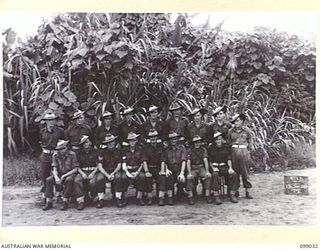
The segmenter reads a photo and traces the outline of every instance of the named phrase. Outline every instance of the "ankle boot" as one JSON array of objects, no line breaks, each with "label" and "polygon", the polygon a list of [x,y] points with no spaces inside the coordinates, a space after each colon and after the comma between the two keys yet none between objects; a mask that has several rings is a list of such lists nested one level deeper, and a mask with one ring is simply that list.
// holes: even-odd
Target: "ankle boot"
[{"label": "ankle boot", "polygon": [[222,203],[222,202],[220,198],[220,196],[214,196],[214,203],[217,205],[221,205]]},{"label": "ankle boot", "polygon": [[245,198],[249,199],[253,199],[253,198],[247,190]]}]

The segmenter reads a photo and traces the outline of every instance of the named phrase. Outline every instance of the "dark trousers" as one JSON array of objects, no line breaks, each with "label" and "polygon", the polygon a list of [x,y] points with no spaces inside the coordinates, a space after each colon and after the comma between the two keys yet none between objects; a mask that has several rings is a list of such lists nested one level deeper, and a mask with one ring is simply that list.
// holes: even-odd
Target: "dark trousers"
[{"label": "dark trousers", "polygon": [[199,182],[199,178],[203,186],[203,189],[209,190],[211,188],[212,182],[212,177],[208,178],[205,176],[206,172],[206,170],[203,166],[203,168],[193,169],[192,168],[191,173],[193,177],[192,179],[187,179],[186,182],[186,187],[187,191],[191,191],[195,190]]},{"label": "dark trousers", "polygon": [[185,187],[185,183],[178,181],[178,176],[180,175],[181,169],[180,167],[169,167],[172,173],[173,174],[168,177],[167,177],[164,175],[159,176],[158,183],[158,187],[159,191],[163,191],[174,190],[174,184],[177,183],[177,195],[181,195],[183,192],[183,188]]},{"label": "dark trousers", "polygon": [[248,149],[244,148],[243,149],[239,148],[232,148],[232,152],[231,154],[233,167],[234,171],[238,174],[239,186],[240,184],[240,175],[242,180],[243,186],[245,188],[250,188],[253,186],[252,185],[249,181],[249,169],[251,161],[250,159],[250,155]]},{"label": "dark trousers", "polygon": [[153,188],[153,181],[155,180],[157,184],[158,182],[159,172],[159,170],[160,172],[159,167],[149,167],[149,171],[152,175],[152,177],[151,178],[147,177],[146,178],[145,182],[146,184],[145,188],[145,192],[150,193],[152,192]]},{"label": "dark trousers", "polygon": [[[83,179],[83,178],[80,173],[76,174],[74,181],[74,195],[77,197],[85,196],[86,194],[88,197],[89,191],[93,197],[96,195],[96,186],[97,186],[95,177],[89,180],[90,179]],[[89,174],[91,173],[86,173],[86,172],[84,173]]]},{"label": "dark trousers", "polygon": [[42,153],[40,157],[41,165],[41,171],[42,171],[41,175],[42,185],[40,192],[45,192],[46,188],[46,179],[51,175],[52,165],[52,154]]},{"label": "dark trousers", "polygon": [[225,171],[213,172],[212,175],[212,190],[215,191],[219,191],[220,187],[219,178],[219,176],[223,176],[225,177],[225,181],[228,187],[228,190],[233,191],[237,191],[239,187],[239,180],[238,175],[235,171],[233,174],[229,174],[227,170],[223,170]]},{"label": "dark trousers", "polygon": [[[126,176],[125,187],[126,185],[126,192],[130,184],[134,185],[134,186],[138,192],[147,192],[150,190],[150,186],[149,188],[148,190],[147,185],[149,182],[149,186],[151,181],[152,183],[152,177],[145,177],[145,174],[141,171],[137,177],[133,179],[130,178]],[[131,173],[136,171],[129,171]]]},{"label": "dark trousers", "polygon": [[[125,173],[123,172],[117,172],[114,177],[113,181],[111,181],[111,186],[113,191],[118,192],[124,192],[127,190],[128,184],[128,179]],[[99,172],[96,176],[97,188],[97,193],[105,193],[106,185],[107,181],[108,183],[109,181],[103,174]],[[108,171],[106,172],[110,173],[113,171]]]},{"label": "dark trousers", "polygon": [[[72,174],[65,178],[61,184],[59,185],[55,183],[55,180],[53,176],[49,176],[46,180],[46,186],[45,193],[45,197],[49,198],[53,198],[54,194],[54,186],[56,186],[56,191],[62,191],[62,197],[67,198],[69,198],[75,195],[78,197],[82,196],[83,194],[81,195],[80,196],[78,192],[78,196],[74,191],[74,180],[77,174]],[[61,175],[63,174],[59,174],[59,177],[63,176]]]}]

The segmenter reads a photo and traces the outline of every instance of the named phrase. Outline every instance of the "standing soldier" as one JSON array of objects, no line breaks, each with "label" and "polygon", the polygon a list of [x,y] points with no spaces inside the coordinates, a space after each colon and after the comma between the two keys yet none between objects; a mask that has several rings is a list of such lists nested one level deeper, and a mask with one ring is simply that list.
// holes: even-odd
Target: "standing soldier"
[{"label": "standing soldier", "polygon": [[121,150],[118,148],[116,148],[116,141],[117,137],[109,133],[102,142],[102,144],[108,146],[100,150],[99,159],[99,164],[98,166],[99,172],[97,176],[98,190],[98,199],[97,208],[102,208],[104,205],[104,197],[106,182],[111,182],[112,188],[115,193],[116,201],[118,207],[124,207],[125,204],[122,198],[122,193],[126,191],[127,185],[128,180],[125,174],[121,169]]},{"label": "standing soldier", "polygon": [[133,119],[133,115],[134,109],[131,107],[129,107],[125,109],[121,114],[122,115],[124,120],[119,124],[119,138],[121,143],[125,142],[129,133],[131,132],[134,133],[138,133],[140,128],[140,125]]},{"label": "standing soldier", "polygon": [[148,199],[147,203],[148,205],[152,205],[152,198],[153,180],[155,180],[157,184],[158,182],[158,178],[160,170],[161,158],[163,153],[163,149],[162,144],[158,143],[158,139],[159,133],[155,130],[150,130],[148,134],[148,139],[151,143],[146,144],[144,150],[149,170],[152,175],[152,178],[146,178],[147,181],[146,186],[146,191]]},{"label": "standing soldier", "polygon": [[[45,127],[40,131],[40,144],[42,148],[42,153],[40,157],[41,161],[42,179],[42,184],[41,191],[43,194],[43,198],[42,205],[45,205],[45,197],[44,192],[46,188],[46,179],[50,176],[52,168],[52,157],[56,146],[59,139],[64,139],[64,130],[61,128],[54,125],[54,120],[58,118],[54,113],[46,113],[42,119],[45,123]],[[58,194],[58,199],[61,199],[60,195]]]},{"label": "standing soldier", "polygon": [[75,179],[75,188],[82,190],[86,197],[79,197],[78,200],[79,204],[78,210],[82,210],[84,207],[84,200],[88,201],[96,196],[97,192],[97,184],[95,176],[98,170],[97,166],[98,164],[98,150],[92,147],[92,143],[88,135],[82,135],[80,142],[80,151],[78,156],[79,164],[78,173]]},{"label": "standing soldier", "polygon": [[214,143],[210,145],[208,149],[209,161],[213,172],[212,177],[212,184],[215,204],[219,205],[223,203],[222,202],[219,196],[219,176],[224,176],[226,184],[228,185],[228,191],[230,191],[230,201],[234,203],[239,203],[235,195],[239,187],[239,182],[237,173],[233,170],[232,165],[230,148],[222,142],[226,141],[224,139],[221,132],[216,132],[213,137]]},{"label": "standing soldier", "polygon": [[[232,124],[227,121],[226,120],[226,115],[227,107],[225,106],[221,106],[223,107],[218,107],[215,109],[213,113],[214,119],[215,120],[213,124],[211,125],[210,132],[211,135],[214,135],[214,133],[218,132],[222,133],[223,138],[226,138],[228,133],[228,131],[232,126]],[[225,140],[224,141],[225,143]]]},{"label": "standing soldier", "polygon": [[246,191],[246,198],[251,199],[253,198],[250,194],[248,190],[253,186],[249,181],[249,177],[250,155],[249,150],[252,150],[252,132],[243,124],[246,119],[246,114],[236,114],[232,119],[231,123],[234,123],[234,127],[229,130],[228,135],[228,141],[231,148],[231,153],[233,168],[238,175],[238,178],[242,177],[243,185]]},{"label": "standing soldier", "polygon": [[109,134],[116,136],[118,135],[118,128],[114,123],[113,121],[114,113],[112,113],[108,111],[104,112],[100,119],[102,123],[96,130],[95,135],[95,139],[96,145],[99,149],[100,147],[100,145],[105,138],[106,135]]},{"label": "standing soldier", "polygon": [[202,115],[205,111],[205,110],[197,108],[191,112],[191,116],[193,120],[188,126],[187,130],[188,140],[190,144],[196,135],[199,135],[206,143],[209,142],[209,128],[207,124],[202,121]]},{"label": "standing soldier", "polygon": [[169,110],[170,111],[172,112],[172,117],[169,118],[166,122],[166,136],[168,136],[169,132],[174,132],[178,134],[182,140],[186,138],[187,134],[187,129],[189,121],[188,120],[186,117],[182,116],[182,106],[175,102],[170,105]]},{"label": "standing soldier", "polygon": [[143,194],[148,191],[145,184],[151,181],[146,179],[153,177],[149,171],[147,163],[145,154],[143,148],[137,145],[139,135],[132,132],[128,134],[127,140],[129,144],[128,148],[124,150],[123,155],[123,169],[129,179],[133,183],[137,190],[137,203],[142,206],[145,205],[143,198]]},{"label": "standing soldier", "polygon": [[196,193],[196,189],[200,178],[203,189],[205,190],[205,194],[207,203],[213,203],[210,195],[211,183],[211,175],[209,171],[208,157],[207,150],[203,147],[201,147],[201,142],[202,138],[196,134],[192,139],[193,145],[188,149],[187,160],[187,171],[188,169],[187,181],[188,201],[189,205],[193,205],[194,203],[193,193]]},{"label": "standing soldier", "polygon": [[53,190],[56,184],[56,190],[62,191],[62,198],[63,202],[62,205],[61,210],[66,210],[68,207],[68,200],[72,195],[76,195],[78,197],[82,197],[84,194],[79,190],[74,190],[74,180],[77,173],[79,164],[76,155],[73,151],[69,151],[68,146],[68,141],[63,140],[59,140],[56,147],[57,152],[53,154],[52,166],[53,168],[52,175],[46,179],[46,188],[45,190],[46,204],[43,208],[44,211],[52,208],[52,199],[54,195]]},{"label": "standing soldier", "polygon": [[[80,149],[80,142],[82,135],[87,135],[91,136],[91,130],[90,126],[84,123],[85,119],[84,115],[84,111],[78,110],[73,114],[72,118],[73,123],[69,125],[69,126],[66,131],[66,139],[70,140],[71,149],[78,154]],[[91,140],[93,140],[92,137]]]},{"label": "standing soldier", "polygon": [[161,139],[164,139],[163,136],[164,125],[162,121],[159,118],[159,108],[153,105],[151,106],[150,106],[147,113],[149,116],[149,118],[142,124],[140,128],[141,134],[145,140],[147,138],[150,131],[153,130],[157,131],[158,134]]},{"label": "standing soldier", "polygon": [[[165,172],[165,176],[161,174],[159,177],[159,189],[161,192],[164,188],[167,192],[168,198],[168,204],[173,206],[173,196],[174,184],[177,183],[177,191],[176,198],[181,199],[184,193],[183,189],[185,186],[185,180],[186,158],[186,150],[184,145],[178,144],[178,140],[179,136],[176,132],[171,132],[168,137],[169,137],[170,144],[165,150],[162,161],[161,166],[161,173]],[[159,192],[159,206],[164,205],[164,200]]]}]

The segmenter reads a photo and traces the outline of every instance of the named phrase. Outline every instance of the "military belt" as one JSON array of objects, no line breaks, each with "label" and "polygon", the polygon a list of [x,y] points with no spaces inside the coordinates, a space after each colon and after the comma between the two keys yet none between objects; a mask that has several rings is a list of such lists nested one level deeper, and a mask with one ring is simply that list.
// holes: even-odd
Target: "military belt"
[{"label": "military belt", "polygon": [[57,150],[54,150],[42,149],[43,153],[50,154],[52,154],[58,152]]},{"label": "military belt", "polygon": [[212,163],[213,166],[225,166],[227,164],[225,163]]},{"label": "military belt", "polygon": [[96,167],[84,167],[86,168],[81,168],[81,170],[87,171],[91,171],[95,170]]},{"label": "military belt", "polygon": [[135,166],[127,165],[127,168],[130,170],[134,170],[139,168],[139,166]]},{"label": "military belt", "polygon": [[232,148],[243,148],[241,149],[247,148],[247,145],[238,145],[234,144],[236,145],[232,145]]}]

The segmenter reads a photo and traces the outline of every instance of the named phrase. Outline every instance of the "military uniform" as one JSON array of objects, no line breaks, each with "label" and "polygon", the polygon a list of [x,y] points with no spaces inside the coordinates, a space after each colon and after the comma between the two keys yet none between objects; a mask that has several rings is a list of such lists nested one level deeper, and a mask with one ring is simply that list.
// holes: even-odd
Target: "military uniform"
[{"label": "military uniform", "polygon": [[141,135],[145,138],[147,138],[150,131],[154,130],[157,131],[158,134],[161,139],[164,139],[164,123],[158,119],[159,120],[155,120],[157,121],[153,123],[150,119],[148,119],[141,125],[140,130]]},{"label": "military uniform", "polygon": [[53,126],[51,131],[50,133],[46,127],[40,130],[40,143],[43,151],[40,157],[41,162],[42,176],[41,174],[42,178],[43,185],[40,192],[44,192],[46,188],[46,180],[50,175],[52,168],[52,156],[54,152],[55,154],[55,148],[59,139],[64,139],[65,135],[64,136],[64,131],[61,127]]},{"label": "military uniform", "polygon": [[181,166],[182,162],[187,160],[187,155],[186,150],[184,145],[174,145],[176,146],[169,145],[169,147],[165,149],[165,151],[162,157],[162,161],[165,162],[169,170],[172,171],[172,175],[168,177],[164,176],[159,176],[159,190],[163,191],[168,190],[173,190],[174,188],[174,184],[177,183],[179,196],[180,196],[184,186],[184,183],[178,182],[178,180],[177,179],[181,171]]},{"label": "military uniform", "polygon": [[[151,174],[152,174],[152,178],[146,178],[147,181],[146,186],[146,192],[151,194],[152,190],[153,183],[152,179],[158,181],[158,180],[160,169],[161,160],[163,152],[163,148],[161,144],[154,144],[156,145],[151,144],[147,144],[146,146],[145,144],[144,151],[146,156],[146,160],[148,164],[148,169]],[[160,191],[164,191],[166,190],[162,190]]]},{"label": "military uniform", "polygon": [[166,122],[166,135],[170,134],[168,133],[170,132],[174,132],[185,138],[186,138],[188,131],[187,133],[187,129],[189,122],[187,118],[182,116],[177,121],[172,115]]},{"label": "military uniform", "polygon": [[207,171],[204,164],[204,158],[208,158],[208,154],[206,149],[203,147],[198,148],[192,147],[188,150],[187,159],[188,160],[190,160],[191,164],[191,173],[193,177],[192,179],[187,179],[187,183],[186,187],[187,191],[194,191],[196,188],[200,178],[201,181],[203,185],[203,189],[208,190],[211,188],[211,178],[205,176],[207,172]]},{"label": "military uniform", "polygon": [[[98,163],[98,150],[93,148],[90,148],[87,150],[83,148],[79,151],[78,159],[79,158],[79,166],[82,171],[88,176],[95,170]],[[75,185],[77,189],[81,189],[88,197],[88,195],[90,191],[92,197],[95,197],[97,193],[97,175],[93,176],[95,177],[91,179],[83,179],[83,178],[79,172],[75,178]]]},{"label": "military uniform", "polygon": [[188,125],[187,130],[188,140],[191,144],[193,138],[197,135],[199,135],[202,139],[203,137],[204,142],[209,142],[209,127],[206,123],[202,122],[201,122],[199,126],[198,125],[197,127],[195,122],[192,122],[192,123]]},{"label": "military uniform", "polygon": [[[99,161],[106,172],[109,174],[113,173],[117,167],[118,164],[121,163],[121,150],[118,148],[114,148],[110,149],[108,148],[104,148],[106,149],[101,149],[99,155]],[[128,184],[128,180],[124,172],[122,171],[118,171],[120,172],[115,173],[113,181],[111,182],[113,191],[118,192],[125,192],[127,189]],[[107,179],[100,171],[97,176],[98,188],[98,193],[104,193],[105,191],[105,185],[108,180]]]},{"label": "military uniform", "polygon": [[125,141],[127,137],[130,132],[137,133],[139,133],[140,128],[140,124],[134,120],[130,120],[132,121],[129,123],[125,120],[124,120],[119,124],[118,129],[119,127],[119,139],[122,143],[123,142]]},{"label": "military uniform", "polygon": [[229,147],[225,145],[218,147],[213,144],[208,148],[209,163],[210,162],[212,167],[216,167],[220,170],[217,172],[213,172],[212,175],[212,187],[213,191],[219,191],[219,176],[224,176],[225,178],[226,183],[228,186],[228,190],[233,191],[237,191],[239,187],[239,182],[237,173],[235,171],[233,174],[229,174],[228,171],[229,168],[227,163],[229,159],[230,161],[231,159],[231,152]]},{"label": "military uniform", "polygon": [[[62,196],[65,198],[69,198],[73,195],[76,195],[76,197],[80,197],[84,195],[83,191],[78,187],[74,187],[74,181],[76,173],[68,176],[64,179],[61,185],[57,185],[55,182],[54,176],[49,176],[46,181],[45,197],[50,198],[54,197],[53,189],[56,184],[56,191],[62,191]],[[57,168],[59,177],[78,167],[79,165],[76,154],[72,151],[68,151],[66,155],[63,155],[58,152],[53,154],[52,168],[53,167]]]},{"label": "military uniform", "polygon": [[[140,167],[143,162],[147,160],[144,152],[143,148],[139,146],[135,146],[135,148],[133,152],[129,149],[131,148],[124,149],[122,156],[122,160],[126,163],[126,166],[130,174],[137,171]],[[138,192],[147,192],[147,185],[146,183],[151,180],[146,181],[147,177],[145,177],[145,173],[141,170],[138,176],[133,180],[132,181],[127,176],[126,181],[126,191],[131,181],[132,183],[133,183],[136,188]]]},{"label": "military uniform", "polygon": [[[232,124],[226,121],[225,121],[221,124],[219,124],[216,122],[212,124],[211,124],[209,129],[210,131],[210,135],[212,135],[217,132],[220,132],[222,134],[223,138],[226,138],[228,133],[229,129],[232,128]],[[213,139],[211,138],[210,138],[211,140]]]},{"label": "military uniform", "polygon": [[241,175],[243,184],[244,188],[251,188],[252,184],[249,181],[249,167],[251,162],[250,155],[248,149],[248,145],[251,143],[252,137],[251,131],[247,127],[243,127],[239,129],[234,127],[229,130],[228,135],[228,141],[231,148],[231,156],[233,168],[238,175],[238,179]]},{"label": "military uniform", "polygon": [[97,128],[95,132],[95,143],[97,147],[99,147],[107,134],[111,134],[115,136],[118,136],[119,128],[116,126],[112,124],[109,128],[106,128],[103,124]]},{"label": "military uniform", "polygon": [[69,140],[72,150],[78,154],[80,149],[79,143],[82,135],[87,135],[89,136],[91,141],[93,141],[93,138],[91,138],[92,135],[90,126],[84,123],[80,125],[80,124],[73,123],[67,128],[66,133],[66,139]]}]

